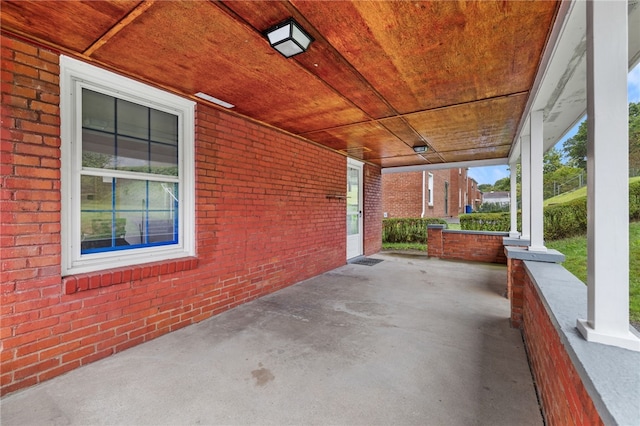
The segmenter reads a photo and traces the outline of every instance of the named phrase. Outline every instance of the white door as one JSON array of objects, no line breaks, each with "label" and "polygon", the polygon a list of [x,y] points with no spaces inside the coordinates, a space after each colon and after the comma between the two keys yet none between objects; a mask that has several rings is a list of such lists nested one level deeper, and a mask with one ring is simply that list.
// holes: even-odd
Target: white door
[{"label": "white door", "polygon": [[363,200],[363,163],[348,158],[347,169],[347,260],[363,254],[363,222],[362,218]]}]

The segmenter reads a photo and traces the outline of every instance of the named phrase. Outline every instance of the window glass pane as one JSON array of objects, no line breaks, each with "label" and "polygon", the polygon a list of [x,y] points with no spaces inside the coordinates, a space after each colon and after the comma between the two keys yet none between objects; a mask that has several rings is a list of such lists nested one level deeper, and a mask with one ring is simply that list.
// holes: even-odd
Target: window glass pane
[{"label": "window glass pane", "polygon": [[148,139],[149,135],[149,108],[143,106],[119,99],[117,101],[117,134],[130,136],[143,139]]},{"label": "window glass pane", "polygon": [[115,164],[115,135],[86,129],[82,130],[82,167],[94,168],[113,169]]},{"label": "window glass pane", "polygon": [[81,206],[82,210],[112,211],[112,178],[99,176],[81,176]]},{"label": "window glass pane", "polygon": [[145,140],[131,138],[118,136],[117,141],[117,170],[125,170],[145,173],[149,172],[149,143]]},{"label": "window glass pane", "polygon": [[163,211],[150,213],[147,231],[148,241],[149,243],[170,242],[176,241],[177,235],[176,221],[175,221],[171,212]]},{"label": "window glass pane", "polygon": [[94,249],[107,247],[111,247],[113,243],[112,224],[112,178],[107,177],[89,176],[81,176],[81,242],[82,250]]},{"label": "window glass pane", "polygon": [[150,159],[151,173],[174,176],[178,176],[178,147],[173,145],[160,144],[151,142],[150,147]]},{"label": "window glass pane", "polygon": [[348,168],[347,185],[347,213],[359,213],[359,173],[358,169]]},{"label": "window glass pane", "polygon": [[160,182],[149,182],[149,200],[148,204],[150,210],[155,211],[164,210],[169,211],[173,211],[175,205],[178,201],[177,184]]},{"label": "window glass pane", "polygon": [[347,235],[355,235],[359,233],[359,215],[357,214],[349,214],[351,215],[347,215]]},{"label": "window glass pane", "polygon": [[129,245],[138,246],[145,243],[144,235],[147,218],[147,188],[148,182],[143,180],[121,179],[117,179],[115,187],[115,208],[117,217],[125,220],[126,240]]},{"label": "window glass pane", "polygon": [[117,211],[121,212],[125,211],[142,212],[146,212],[147,200],[147,188],[148,182],[144,180],[122,179],[117,179],[116,184],[116,196],[115,207]]},{"label": "window glass pane", "polygon": [[82,242],[81,246],[83,254],[157,245],[174,244],[178,242],[177,214],[178,202],[178,183],[165,183],[131,179],[118,179],[106,177],[82,176],[81,226]]},{"label": "window glass pane", "polygon": [[153,109],[151,109],[150,139],[157,142],[161,142],[177,146],[178,142],[178,116]]},{"label": "window glass pane", "polygon": [[112,133],[115,132],[115,98],[86,89],[82,89],[82,126],[85,128],[103,131]]},{"label": "window glass pane", "polygon": [[149,182],[149,199],[148,206],[149,212],[148,217],[147,232],[149,243],[174,241],[177,237],[177,224],[178,188],[177,184],[154,182]]},{"label": "window glass pane", "polygon": [[127,232],[126,241],[132,245],[145,245],[162,242],[177,242],[177,190],[178,184],[173,184],[126,179],[118,179],[116,185],[116,210],[118,218],[125,218],[127,222],[126,228]]}]

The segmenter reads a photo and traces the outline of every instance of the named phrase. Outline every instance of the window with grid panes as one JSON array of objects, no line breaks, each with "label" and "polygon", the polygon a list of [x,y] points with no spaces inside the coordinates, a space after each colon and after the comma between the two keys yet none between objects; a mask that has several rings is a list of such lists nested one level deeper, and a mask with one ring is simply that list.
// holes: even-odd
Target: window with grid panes
[{"label": "window with grid panes", "polygon": [[193,254],[193,165],[194,103],[185,99],[63,56],[61,63],[62,84],[61,115],[63,123],[63,268],[67,273],[82,272],[189,255]]}]

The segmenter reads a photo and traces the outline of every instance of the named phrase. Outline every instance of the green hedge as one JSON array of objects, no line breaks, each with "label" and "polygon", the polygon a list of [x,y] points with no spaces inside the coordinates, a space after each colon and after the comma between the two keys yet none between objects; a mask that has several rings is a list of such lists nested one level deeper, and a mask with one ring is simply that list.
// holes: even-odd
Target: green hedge
[{"label": "green hedge", "polygon": [[445,220],[434,218],[389,218],[383,220],[383,226],[382,237],[383,243],[425,243],[427,235],[427,224],[446,224]]},{"label": "green hedge", "polygon": [[[565,203],[547,206],[544,210],[544,240],[556,240],[586,233],[587,225],[587,200],[585,196]],[[466,230],[499,231],[510,231],[510,218],[509,213],[473,213],[460,216],[461,229]],[[632,182],[629,186],[629,221],[640,221],[640,182]],[[521,229],[521,219],[519,213],[518,222],[518,229]]]},{"label": "green hedge", "polygon": [[510,229],[510,216],[509,212],[500,212],[498,213],[480,213],[464,214],[459,217],[462,230],[497,231],[504,231],[508,232]]},{"label": "green hedge", "polygon": [[556,240],[578,235],[585,235],[587,228],[587,201],[585,196],[565,203],[548,206],[544,209],[544,236],[545,240]]},{"label": "green hedge", "polygon": [[630,221],[640,221],[640,181],[636,181],[629,184],[629,217]]}]

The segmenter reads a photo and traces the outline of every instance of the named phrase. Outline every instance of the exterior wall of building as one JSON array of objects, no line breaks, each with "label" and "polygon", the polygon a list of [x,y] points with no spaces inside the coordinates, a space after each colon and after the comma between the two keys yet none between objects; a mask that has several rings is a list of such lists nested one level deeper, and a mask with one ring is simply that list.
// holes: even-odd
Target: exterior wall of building
[{"label": "exterior wall of building", "polygon": [[[107,270],[67,277],[61,277],[61,166],[59,60],[57,53],[5,36],[2,40],[2,189],[2,222],[1,237],[2,258],[1,307],[2,371],[0,377],[2,395],[32,385],[224,311],[245,302],[345,264],[346,252],[345,201],[327,196],[346,192],[346,157],[264,126],[201,104],[196,107],[196,257]],[[378,251],[381,237],[379,194],[381,170],[367,165],[365,183],[365,252]]]},{"label": "exterior wall of building", "polygon": [[483,194],[482,198],[484,203],[493,203],[497,204],[506,205],[506,206],[510,205],[510,193],[502,191],[500,192],[490,192]]},{"label": "exterior wall of building", "polygon": [[449,170],[450,178],[449,180],[450,184],[449,197],[450,207],[448,216],[456,217],[460,214],[464,213],[464,197],[463,192],[467,186],[462,174],[462,169],[454,168]]},{"label": "exterior wall of building", "polygon": [[478,209],[482,203],[482,192],[478,188],[478,183],[474,179],[470,178],[467,180],[468,184],[468,188],[467,190],[469,199],[469,203],[474,211]]},{"label": "exterior wall of building", "polygon": [[422,190],[423,180],[423,172],[411,172],[409,173],[395,173],[382,175],[382,208],[387,217],[391,218],[410,217],[420,217],[422,210],[423,194]]},{"label": "exterior wall of building", "polygon": [[[433,205],[429,205],[425,200],[424,217],[442,218],[447,217],[457,217],[465,212],[467,203],[477,208],[481,202],[481,193],[477,188],[477,183],[467,175],[467,169],[454,168],[443,170],[434,170],[425,172],[425,185],[428,189],[429,174],[433,175]],[[399,173],[383,174],[382,179],[382,209],[388,218],[401,217],[420,217],[423,210],[423,172],[411,172],[409,173]],[[425,191],[425,197],[428,201],[428,191]]]}]

